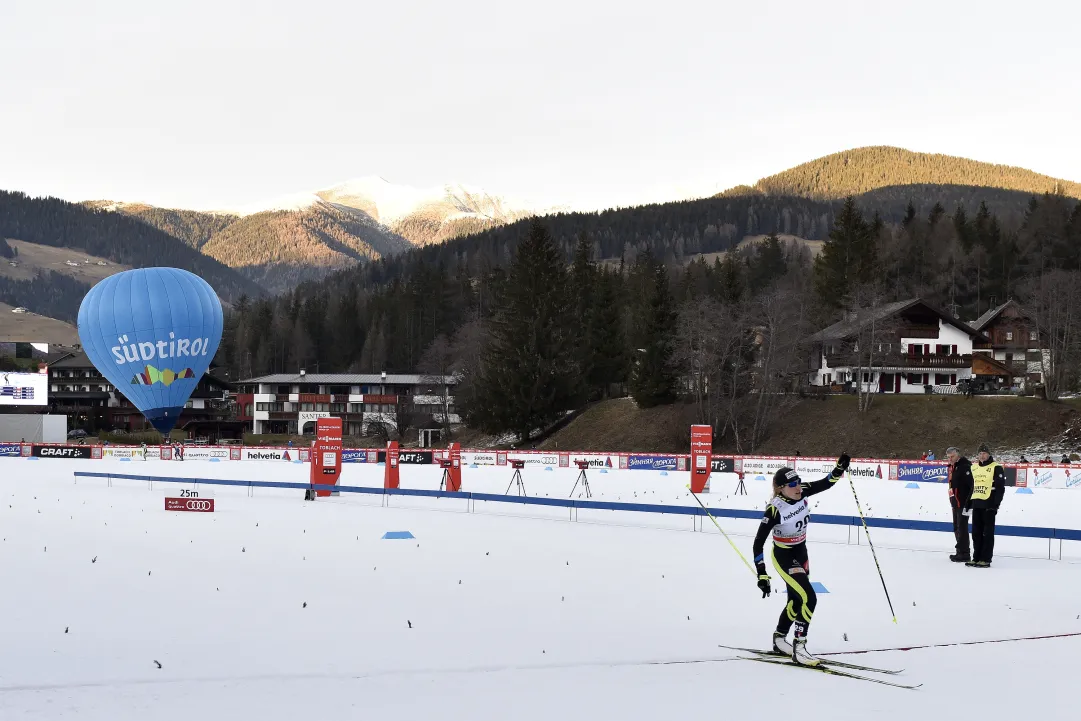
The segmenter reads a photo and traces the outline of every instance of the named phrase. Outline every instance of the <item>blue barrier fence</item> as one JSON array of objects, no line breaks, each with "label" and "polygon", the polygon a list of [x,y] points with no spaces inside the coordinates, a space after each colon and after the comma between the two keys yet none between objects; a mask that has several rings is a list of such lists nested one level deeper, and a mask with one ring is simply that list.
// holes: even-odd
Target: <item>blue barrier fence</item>
[{"label": "blue barrier fence", "polygon": [[[293,489],[390,496],[405,496],[460,499],[460,500],[557,507],[579,510],[606,510],[628,512],[681,515],[706,517],[706,512],[699,506],[677,506],[504,495],[500,494],[413,489],[397,489],[268,481],[252,481],[75,471],[75,478],[102,478],[147,481],[151,482]],[[1081,530],[1009,525],[996,525],[996,536],[1005,536],[1057,540],[1081,541]],[[943,532],[953,533],[953,526],[950,522],[866,517],[866,524],[870,527],[904,530]],[[756,520],[761,519],[761,511],[744,509],[710,508],[708,512],[715,517]],[[862,527],[863,521],[857,516],[851,516],[815,513],[814,523]]]}]

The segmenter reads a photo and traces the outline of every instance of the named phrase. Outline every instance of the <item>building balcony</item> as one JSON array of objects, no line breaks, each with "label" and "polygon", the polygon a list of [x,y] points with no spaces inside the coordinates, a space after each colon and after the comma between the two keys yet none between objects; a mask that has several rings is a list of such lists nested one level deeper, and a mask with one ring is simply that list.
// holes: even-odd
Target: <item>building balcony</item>
[{"label": "building balcony", "polygon": [[[872,359],[870,364],[871,368],[892,369],[957,369],[970,368],[972,363],[972,354],[959,355],[943,354],[910,355],[897,353],[890,353],[882,355],[877,355]],[[826,362],[829,368],[850,368],[860,366],[861,362],[857,356],[845,354],[831,354],[826,356]],[[862,363],[866,364],[868,359],[864,358]]]}]

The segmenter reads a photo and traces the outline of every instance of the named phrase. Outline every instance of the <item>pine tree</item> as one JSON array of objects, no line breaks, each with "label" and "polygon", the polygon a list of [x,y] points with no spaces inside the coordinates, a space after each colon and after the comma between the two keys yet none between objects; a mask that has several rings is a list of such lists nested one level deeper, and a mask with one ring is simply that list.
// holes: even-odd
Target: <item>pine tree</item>
[{"label": "pine tree", "polygon": [[771,234],[759,244],[749,261],[749,278],[751,287],[757,292],[766,289],[776,280],[783,276],[787,269],[785,261],[785,250],[776,234]]},{"label": "pine tree", "polygon": [[814,287],[821,300],[829,307],[838,308],[846,307],[856,286],[862,282],[872,280],[877,261],[876,240],[872,226],[865,221],[853,198],[848,197],[836,217],[828,238],[814,264]]},{"label": "pine tree", "polygon": [[565,263],[542,222],[535,218],[531,223],[528,237],[519,245],[506,282],[500,290],[495,314],[490,323],[490,342],[485,355],[482,387],[478,389],[479,401],[471,411],[474,421],[489,432],[515,431],[523,443],[528,439],[532,430],[549,424],[575,405],[579,380],[574,335],[573,305]]},{"label": "pine tree", "polygon": [[621,304],[619,294],[619,275],[605,271],[597,273],[593,304],[589,310],[589,341],[591,357],[588,379],[590,387],[599,391],[603,397],[607,397],[609,385],[622,384],[627,380],[627,362],[626,343],[621,324]]},{"label": "pine tree", "polygon": [[650,407],[672,402],[676,395],[676,377],[672,366],[673,340],[676,316],[674,311],[667,270],[663,264],[649,261],[652,268],[653,285],[645,317],[641,318],[642,328],[642,344],[638,346],[630,383],[631,394],[640,407]]}]

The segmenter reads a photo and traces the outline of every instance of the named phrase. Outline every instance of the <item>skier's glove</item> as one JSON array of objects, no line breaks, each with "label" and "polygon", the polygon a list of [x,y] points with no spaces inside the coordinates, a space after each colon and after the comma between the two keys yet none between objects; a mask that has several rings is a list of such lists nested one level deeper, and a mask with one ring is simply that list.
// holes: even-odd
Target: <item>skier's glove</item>
[{"label": "skier's glove", "polygon": [[834,478],[840,478],[849,467],[851,459],[847,453],[842,453],[838,460],[835,468],[831,474]]},{"label": "skier's glove", "polygon": [[765,574],[759,574],[757,586],[762,592],[764,598],[768,597],[771,592],[771,588],[770,577]]}]

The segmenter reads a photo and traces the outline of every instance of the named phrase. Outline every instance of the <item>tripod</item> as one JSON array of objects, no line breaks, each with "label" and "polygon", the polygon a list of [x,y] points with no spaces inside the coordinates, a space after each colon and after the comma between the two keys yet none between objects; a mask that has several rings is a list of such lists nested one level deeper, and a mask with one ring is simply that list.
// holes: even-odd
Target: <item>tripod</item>
[{"label": "tripod", "polygon": [[519,496],[526,496],[528,495],[525,488],[521,473],[519,468],[515,468],[510,482],[504,494],[508,496],[511,486],[517,484],[517,491]]},{"label": "tripod", "polygon": [[744,482],[744,477],[743,473],[740,473],[738,482],[735,493],[737,495],[747,495],[746,488]]},{"label": "tripod", "polygon": [[449,475],[449,468],[445,467],[444,466],[443,471],[442,478],[440,482],[439,490],[444,491],[446,487],[448,481]]},{"label": "tripod", "polygon": [[591,491],[586,473],[586,468],[582,467],[570,494],[572,498],[579,482],[581,482],[583,486],[586,498],[591,498]]}]

